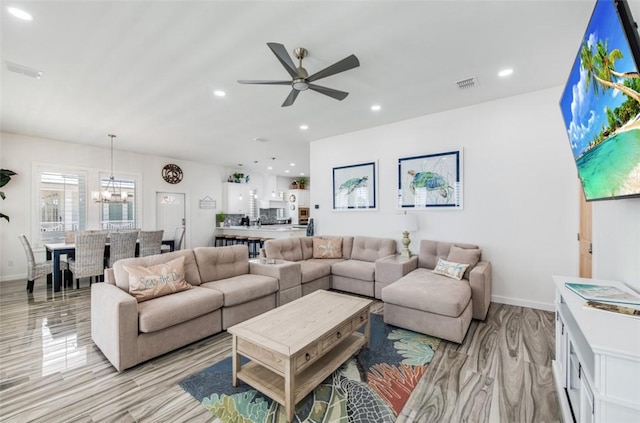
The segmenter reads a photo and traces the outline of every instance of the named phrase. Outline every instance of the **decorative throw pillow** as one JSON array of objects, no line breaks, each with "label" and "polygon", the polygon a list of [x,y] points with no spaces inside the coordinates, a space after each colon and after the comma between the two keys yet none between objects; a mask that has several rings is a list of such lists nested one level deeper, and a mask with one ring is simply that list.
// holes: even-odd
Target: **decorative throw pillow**
[{"label": "decorative throw pillow", "polygon": [[180,257],[168,262],[148,267],[123,265],[123,267],[129,274],[129,293],[135,297],[138,302],[142,302],[147,300],[181,291],[193,288],[185,279],[184,263],[185,257]]},{"label": "decorative throw pillow", "polygon": [[469,275],[471,271],[476,265],[479,261],[481,256],[481,249],[466,249],[455,246],[451,246],[451,248],[447,260],[453,262],[467,264],[469,265],[463,276],[464,279],[469,279]]},{"label": "decorative throw pillow", "polygon": [[465,271],[469,265],[460,263],[450,262],[439,258],[435,269],[431,272],[452,278],[457,280],[461,280]]},{"label": "decorative throw pillow", "polygon": [[326,259],[337,259],[342,258],[342,238],[329,238],[325,239],[321,238],[313,238],[313,258]]}]

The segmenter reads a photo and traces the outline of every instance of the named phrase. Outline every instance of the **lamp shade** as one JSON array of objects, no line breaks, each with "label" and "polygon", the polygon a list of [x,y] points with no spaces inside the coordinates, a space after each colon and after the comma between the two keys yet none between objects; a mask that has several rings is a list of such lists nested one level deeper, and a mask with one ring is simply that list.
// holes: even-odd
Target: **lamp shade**
[{"label": "lamp shade", "polygon": [[417,231],[418,227],[417,216],[413,214],[407,214],[406,213],[400,216],[400,228],[402,231],[413,232]]}]

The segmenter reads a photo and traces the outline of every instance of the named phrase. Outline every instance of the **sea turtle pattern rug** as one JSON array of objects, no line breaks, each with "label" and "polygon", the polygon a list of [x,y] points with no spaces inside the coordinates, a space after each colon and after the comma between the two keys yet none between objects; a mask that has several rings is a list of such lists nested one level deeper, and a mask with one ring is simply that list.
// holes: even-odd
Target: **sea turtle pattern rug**
[{"label": "sea turtle pattern rug", "polygon": [[[348,423],[395,422],[397,416],[425,371],[440,343],[439,339],[385,324],[382,315],[371,313],[371,347],[363,349],[338,369],[296,406],[294,422],[317,423],[343,422]],[[241,381],[235,389],[231,383],[231,356],[181,381],[179,385],[224,423],[275,423],[286,422],[284,408]]]}]

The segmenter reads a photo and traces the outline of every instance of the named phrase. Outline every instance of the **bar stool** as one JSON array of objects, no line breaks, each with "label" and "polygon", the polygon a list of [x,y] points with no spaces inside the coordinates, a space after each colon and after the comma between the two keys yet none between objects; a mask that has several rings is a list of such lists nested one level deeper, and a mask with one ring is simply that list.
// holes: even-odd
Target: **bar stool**
[{"label": "bar stool", "polygon": [[216,235],[214,241],[214,246],[216,247],[225,245],[225,240],[226,236],[223,234],[219,234],[221,235]]},{"label": "bar stool", "polygon": [[257,237],[248,237],[249,257],[252,258],[258,257],[260,242],[261,238]]},{"label": "bar stool", "polygon": [[235,236],[235,244],[241,244],[248,245],[248,237],[246,236]]},{"label": "bar stool", "polygon": [[234,235],[224,235],[224,246],[227,246],[234,245],[236,240],[236,236]]}]

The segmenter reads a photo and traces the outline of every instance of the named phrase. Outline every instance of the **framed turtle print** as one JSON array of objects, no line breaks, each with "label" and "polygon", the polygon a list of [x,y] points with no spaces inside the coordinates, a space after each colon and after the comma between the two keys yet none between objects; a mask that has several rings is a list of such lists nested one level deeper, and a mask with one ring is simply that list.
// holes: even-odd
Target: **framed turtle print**
[{"label": "framed turtle print", "polygon": [[375,162],[364,163],[338,167],[333,168],[333,210],[371,210],[377,208],[376,166]]},{"label": "framed turtle print", "polygon": [[433,208],[455,210],[462,210],[462,163],[461,150],[449,152],[402,158],[398,159],[398,208]]}]

